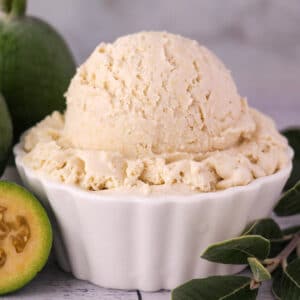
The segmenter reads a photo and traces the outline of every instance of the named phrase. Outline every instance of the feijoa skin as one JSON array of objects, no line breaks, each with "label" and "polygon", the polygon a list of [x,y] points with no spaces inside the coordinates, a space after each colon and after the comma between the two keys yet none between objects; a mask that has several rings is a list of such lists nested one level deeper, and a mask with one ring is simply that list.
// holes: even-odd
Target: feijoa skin
[{"label": "feijoa skin", "polygon": [[63,111],[65,108],[65,101],[64,96],[70,81],[76,70],[76,66],[72,55],[67,45],[61,36],[48,24],[37,18],[25,15],[26,4],[26,0],[0,0],[0,9],[3,13],[0,16],[0,90],[5,98],[10,111],[14,126],[14,140],[17,141],[22,132],[36,123],[55,110]]},{"label": "feijoa skin", "polygon": [[0,295],[13,292],[23,287],[32,280],[47,262],[50,252],[52,244],[52,232],[51,225],[45,210],[37,199],[29,192],[16,184],[4,181],[0,181]]},{"label": "feijoa skin", "polygon": [[6,104],[4,98],[3,98],[0,93],[0,177],[1,177],[5,169],[8,157],[9,156],[12,143],[13,133],[13,129],[11,120],[9,112]]}]

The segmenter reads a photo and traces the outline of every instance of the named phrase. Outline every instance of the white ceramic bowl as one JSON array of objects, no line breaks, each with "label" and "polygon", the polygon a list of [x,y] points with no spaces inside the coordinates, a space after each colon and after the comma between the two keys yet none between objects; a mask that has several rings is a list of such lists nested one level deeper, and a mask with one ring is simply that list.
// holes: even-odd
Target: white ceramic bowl
[{"label": "white ceramic bowl", "polygon": [[200,259],[200,254],[209,244],[238,235],[250,221],[269,216],[290,173],[292,166],[290,162],[287,167],[276,173],[256,180],[246,186],[230,188],[224,191],[183,195],[172,195],[164,194],[152,196],[127,194],[119,196],[120,194],[85,191],[76,187],[51,181],[25,166],[22,162],[23,152],[19,144],[14,149],[16,157],[16,164],[24,184],[37,195],[47,208],[52,219],[55,233],[54,245],[59,263],[64,270],[72,272],[76,277],[104,287],[123,289],[138,289],[146,291],[154,291],[162,289],[172,289],[190,279],[204,276],[236,273],[244,267],[211,263]]}]

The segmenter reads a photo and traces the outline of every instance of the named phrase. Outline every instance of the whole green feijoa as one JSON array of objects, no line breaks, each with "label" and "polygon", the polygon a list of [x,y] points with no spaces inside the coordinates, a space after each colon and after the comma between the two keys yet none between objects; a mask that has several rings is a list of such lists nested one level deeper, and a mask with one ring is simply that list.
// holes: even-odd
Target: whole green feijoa
[{"label": "whole green feijoa", "polygon": [[73,57],[68,47],[62,37],[48,24],[37,18],[25,15],[26,7],[26,0],[0,0],[0,10],[3,12],[0,15],[0,90],[5,98],[10,111],[14,126],[14,137],[16,142],[22,132],[36,123],[55,110],[63,111],[65,106],[65,101],[63,95],[67,88],[76,68]]},{"label": "whole green feijoa", "polygon": [[13,136],[13,129],[11,120],[9,112],[6,104],[4,98],[3,98],[0,93],[0,177],[1,177],[5,168],[8,157],[10,152]]}]

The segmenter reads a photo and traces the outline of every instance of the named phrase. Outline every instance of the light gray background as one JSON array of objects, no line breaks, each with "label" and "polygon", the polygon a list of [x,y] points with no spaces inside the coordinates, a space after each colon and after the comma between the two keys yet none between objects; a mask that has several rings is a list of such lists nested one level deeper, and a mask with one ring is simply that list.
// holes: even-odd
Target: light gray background
[{"label": "light gray background", "polygon": [[221,58],[232,72],[242,96],[246,96],[250,104],[258,108],[274,117],[279,127],[288,126],[282,115],[289,113],[289,124],[300,124],[298,116],[300,112],[300,0],[149,0],[29,0],[29,13],[43,18],[48,21],[64,35],[72,50],[78,63],[83,62],[100,41],[113,41],[118,36],[143,30],[165,30],[184,35],[197,40],[211,49]]}]

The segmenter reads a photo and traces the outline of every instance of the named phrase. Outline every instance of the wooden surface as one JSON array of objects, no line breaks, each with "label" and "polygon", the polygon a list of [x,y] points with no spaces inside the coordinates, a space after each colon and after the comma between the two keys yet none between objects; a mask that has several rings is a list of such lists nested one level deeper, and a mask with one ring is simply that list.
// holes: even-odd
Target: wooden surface
[{"label": "wooden surface", "polygon": [[[2,297],[0,298],[6,300],[57,300],[70,299],[74,300],[85,299],[110,300],[170,300],[170,292],[164,291],[157,293],[147,293],[135,291],[124,291],[100,288],[84,281],[77,280],[70,274],[63,272],[57,265],[53,256],[52,256],[44,269],[30,284],[20,291],[11,295]],[[274,299],[270,292],[270,283],[265,283],[261,289],[258,300],[269,300]],[[13,168],[7,168],[3,178],[20,183],[20,180],[15,169]],[[285,227],[295,223],[300,218],[296,217],[279,219],[279,221],[283,227]]]}]

